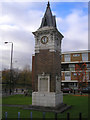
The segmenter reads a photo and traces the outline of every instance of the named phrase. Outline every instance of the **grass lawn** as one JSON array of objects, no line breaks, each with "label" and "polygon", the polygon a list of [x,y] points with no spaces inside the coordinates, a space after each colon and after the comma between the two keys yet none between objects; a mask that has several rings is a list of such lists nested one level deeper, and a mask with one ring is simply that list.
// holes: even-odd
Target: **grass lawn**
[{"label": "grass lawn", "polygon": [[32,97],[21,95],[11,95],[13,96],[5,97],[2,99],[2,104],[8,104],[21,105],[27,105],[32,104]]},{"label": "grass lawn", "polygon": [[[89,117],[88,116],[88,97],[86,96],[76,96],[68,95],[64,95],[64,103],[69,104],[67,105],[72,105],[72,108],[68,110],[63,113],[58,114],[58,118],[66,118],[67,114],[68,111],[70,114],[70,118],[78,118],[79,116],[80,111],[82,113],[82,117],[85,118]],[[8,112],[8,118],[17,118],[18,114],[18,112],[21,112],[20,117],[23,118],[30,118],[30,110],[24,110],[20,108],[14,107],[9,107],[3,106],[2,109],[2,115],[4,119],[5,115],[5,112]],[[32,99],[31,97],[27,97],[23,95],[13,95],[15,96],[5,97],[3,98],[2,103],[5,104],[15,104],[24,105],[28,105],[32,103]],[[32,111],[33,117],[34,118],[42,118],[42,112],[34,111]],[[46,112],[46,118],[54,118],[54,113],[48,112]]]}]

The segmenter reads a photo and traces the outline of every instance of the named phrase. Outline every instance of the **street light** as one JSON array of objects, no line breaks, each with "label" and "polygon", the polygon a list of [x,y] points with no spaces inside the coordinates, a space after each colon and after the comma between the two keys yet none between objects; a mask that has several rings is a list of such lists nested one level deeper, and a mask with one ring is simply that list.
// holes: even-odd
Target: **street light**
[{"label": "street light", "polygon": [[11,82],[13,81],[12,78],[13,77],[12,74],[12,64],[13,52],[13,42],[3,42],[6,44],[11,43],[11,56],[10,69],[10,91],[9,91],[11,95]]}]

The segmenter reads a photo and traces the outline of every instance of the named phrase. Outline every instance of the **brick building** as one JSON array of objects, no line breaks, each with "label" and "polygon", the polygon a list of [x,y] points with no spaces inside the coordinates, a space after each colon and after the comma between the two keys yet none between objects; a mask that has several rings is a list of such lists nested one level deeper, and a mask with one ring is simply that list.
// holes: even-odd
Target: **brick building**
[{"label": "brick building", "polygon": [[[78,87],[78,82],[77,73],[76,69],[75,69],[78,64],[79,68],[80,70],[81,68],[80,72],[83,72],[85,75],[85,70],[86,72],[86,78],[88,82],[89,85],[90,83],[90,50],[84,50],[80,51],[77,51],[63,52],[62,55],[61,65],[62,69],[61,68],[62,72],[62,87]],[[86,70],[81,67],[85,64],[86,64],[86,69],[88,70]]]}]

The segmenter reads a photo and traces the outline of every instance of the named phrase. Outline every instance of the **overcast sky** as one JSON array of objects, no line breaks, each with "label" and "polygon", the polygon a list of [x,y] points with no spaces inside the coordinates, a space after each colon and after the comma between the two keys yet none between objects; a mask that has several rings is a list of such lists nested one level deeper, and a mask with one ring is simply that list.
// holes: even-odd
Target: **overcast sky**
[{"label": "overcast sky", "polygon": [[[0,52],[2,49],[2,60],[1,57],[1,53],[0,56],[0,63],[2,62],[3,69],[5,68],[9,68],[10,66],[10,57],[11,45],[10,43],[6,44],[4,44],[5,41],[12,42],[13,42],[14,46],[13,57],[13,67],[16,68],[22,68],[27,65],[29,65],[31,69],[32,59],[32,54],[34,54],[35,41],[32,32],[36,31],[40,26],[41,20],[45,12],[47,4],[47,2],[37,2],[33,1],[35,2],[1,2],[0,5]],[[62,52],[71,51],[83,50],[87,50],[88,48],[88,2],[50,2],[50,5],[53,15],[56,15],[56,19],[57,25],[58,30],[64,35],[64,39],[62,41]],[[76,0],[71,0],[74,1]],[[81,0],[84,1],[86,0]]]}]

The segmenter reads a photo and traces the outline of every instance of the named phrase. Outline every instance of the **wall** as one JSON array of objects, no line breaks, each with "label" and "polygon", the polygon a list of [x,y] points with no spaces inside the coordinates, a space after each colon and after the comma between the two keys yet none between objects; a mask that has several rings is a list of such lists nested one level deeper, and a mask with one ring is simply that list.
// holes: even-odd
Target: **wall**
[{"label": "wall", "polygon": [[61,61],[60,54],[57,50],[57,52],[49,52],[49,50],[40,50],[40,52],[35,54],[34,70],[33,72],[35,73],[33,73],[34,75],[34,77],[33,77],[35,81],[34,83],[35,85],[34,84],[35,88],[35,91],[38,91],[38,74],[42,74],[43,72],[47,74],[50,74],[50,92],[55,92],[56,88],[56,78],[57,74],[59,76],[61,76],[61,72],[59,71],[61,71],[60,67],[61,69],[60,59]]}]

